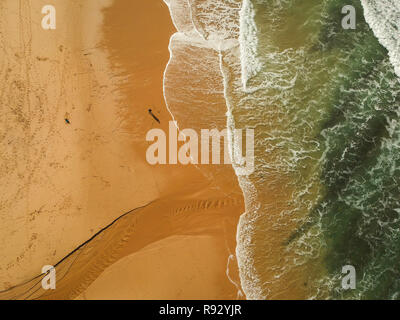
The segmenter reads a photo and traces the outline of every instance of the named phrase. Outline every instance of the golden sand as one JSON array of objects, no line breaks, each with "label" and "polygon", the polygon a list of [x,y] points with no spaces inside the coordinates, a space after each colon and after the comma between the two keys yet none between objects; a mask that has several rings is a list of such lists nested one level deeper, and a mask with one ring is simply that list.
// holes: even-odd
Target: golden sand
[{"label": "golden sand", "polygon": [[[240,290],[238,273],[234,256],[237,220],[244,210],[242,195],[231,166],[223,166],[217,176],[210,179],[211,168],[178,165],[150,166],[144,159],[148,145],[144,137],[150,128],[160,128],[167,132],[171,116],[165,106],[163,92],[163,74],[169,58],[168,43],[174,30],[167,6],[160,0],[133,0],[103,1],[87,0],[73,1],[53,0],[57,13],[57,30],[42,30],[40,23],[42,18],[41,9],[47,2],[42,0],[26,1],[5,0],[0,3],[0,74],[2,78],[0,132],[1,153],[0,246],[0,298],[9,299],[236,299]],[[45,292],[40,285],[42,265],[56,265],[57,275],[57,290]],[[205,121],[198,109],[194,110],[189,105],[185,108],[194,120]],[[147,113],[150,106],[162,123],[158,123]],[[226,110],[221,107],[217,111],[222,119]]]}]

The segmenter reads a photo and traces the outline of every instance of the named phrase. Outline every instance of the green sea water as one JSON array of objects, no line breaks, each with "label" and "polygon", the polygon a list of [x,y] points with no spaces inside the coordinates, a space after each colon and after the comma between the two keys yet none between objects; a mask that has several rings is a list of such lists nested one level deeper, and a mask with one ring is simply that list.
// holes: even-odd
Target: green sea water
[{"label": "green sea water", "polygon": [[[345,264],[353,265],[358,273],[356,290],[343,290],[337,282],[330,292],[332,298],[389,299],[399,297],[400,291],[400,228],[400,161],[399,128],[400,84],[388,59],[388,53],[378,42],[365,22],[362,15],[358,14],[358,28],[353,32],[347,32],[339,27],[336,22],[339,17],[334,17],[345,1],[329,1],[326,9],[329,16],[323,24],[320,35],[320,44],[316,47],[325,52],[339,51],[345,58],[341,64],[341,81],[331,85],[334,89],[330,97],[332,101],[323,125],[319,138],[324,147],[321,180],[325,189],[325,195],[318,205],[311,211],[313,223],[321,223],[322,236],[327,245],[324,262],[331,278],[338,278],[337,271]],[[359,1],[352,1],[358,12],[363,12]]]},{"label": "green sea water", "polygon": [[[254,67],[258,70],[247,82],[247,90],[242,90],[239,83],[231,82],[230,97],[236,126],[252,126],[256,131],[256,171],[248,180],[254,188],[249,214],[254,225],[247,238],[253,267],[243,272],[253,272],[253,282],[258,287],[247,290],[252,297],[273,298],[270,288],[288,274],[302,273],[304,288],[305,298],[352,299],[395,299],[400,297],[400,83],[389,60],[388,52],[378,41],[364,18],[360,0],[262,0],[251,0],[249,5],[253,12],[257,40]],[[284,242],[279,264],[272,265],[268,261],[272,248],[270,235],[290,224],[291,232],[283,233]],[[356,271],[356,290],[342,289],[342,268],[346,265],[353,265]],[[342,9],[347,4],[356,8],[357,21],[355,30],[342,28]],[[231,78],[239,77],[231,60]],[[272,198],[267,196],[271,191],[279,192],[281,197]]]}]

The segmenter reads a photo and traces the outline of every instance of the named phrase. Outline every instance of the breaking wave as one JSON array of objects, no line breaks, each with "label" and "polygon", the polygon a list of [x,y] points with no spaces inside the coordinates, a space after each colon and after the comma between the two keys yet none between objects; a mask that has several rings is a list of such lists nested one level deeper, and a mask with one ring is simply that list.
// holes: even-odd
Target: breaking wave
[{"label": "breaking wave", "polygon": [[[255,172],[249,176],[237,175],[245,197],[246,209],[239,222],[237,238],[237,253],[242,287],[248,299],[301,298],[397,298],[400,292],[399,273],[395,263],[400,257],[396,244],[400,238],[399,228],[400,198],[399,122],[400,88],[396,75],[400,76],[400,49],[397,34],[400,27],[400,5],[393,0],[382,3],[373,0],[275,1],[245,0],[165,0],[178,31],[170,40],[171,58],[164,76],[164,94],[167,105],[174,118],[192,128],[228,128],[231,137],[234,128],[250,128],[255,130]],[[348,293],[340,288],[341,266],[353,264],[360,275],[357,290]],[[357,9],[357,29],[352,32],[341,28],[341,7],[351,4]],[[183,110],[186,103],[202,111],[203,118],[194,120]],[[231,157],[239,149],[230,141]],[[221,117],[221,108],[226,112],[226,117]],[[234,164],[237,174],[240,168]]]}]

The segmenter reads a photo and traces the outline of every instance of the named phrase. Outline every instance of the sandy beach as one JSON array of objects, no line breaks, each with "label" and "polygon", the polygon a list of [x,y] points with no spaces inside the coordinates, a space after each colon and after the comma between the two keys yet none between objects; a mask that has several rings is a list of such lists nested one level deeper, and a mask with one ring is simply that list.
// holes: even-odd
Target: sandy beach
[{"label": "sandy beach", "polygon": [[[203,165],[150,165],[146,160],[146,151],[149,145],[145,138],[148,131],[156,127],[168,133],[168,122],[173,119],[165,104],[163,88],[164,71],[171,56],[167,46],[175,30],[167,5],[161,0],[71,1],[53,0],[57,13],[57,30],[45,30],[41,28],[43,0],[18,1],[7,0],[0,3],[0,57],[1,95],[0,140],[1,148],[0,249],[2,257],[0,263],[0,299],[233,299],[242,298],[235,255],[237,222],[244,210],[243,197],[232,167],[228,165],[215,167]],[[190,115],[186,124],[185,117],[177,118],[179,124],[197,129],[207,122],[207,115],[191,105],[185,105],[178,114]],[[55,265],[57,273],[57,290],[45,291],[40,286],[41,270],[43,265]],[[224,125],[226,108],[220,95],[211,102],[216,103],[215,115]],[[149,107],[159,120],[160,124],[148,114]]]}]

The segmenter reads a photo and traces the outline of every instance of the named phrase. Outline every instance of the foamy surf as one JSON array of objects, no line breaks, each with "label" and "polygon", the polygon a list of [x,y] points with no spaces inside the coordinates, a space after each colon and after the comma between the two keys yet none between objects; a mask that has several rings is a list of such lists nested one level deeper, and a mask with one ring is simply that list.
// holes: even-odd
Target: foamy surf
[{"label": "foamy surf", "polygon": [[[229,80],[223,66],[222,56],[224,51],[234,51],[239,48],[239,12],[241,8],[241,0],[226,1],[204,0],[193,1],[189,0],[163,0],[169,7],[171,18],[178,32],[171,37],[169,47],[170,59],[164,73],[164,95],[167,108],[172,116],[177,122],[179,127],[181,122],[191,124],[192,119],[180,106],[185,102],[190,103],[193,108],[202,108],[203,119],[196,119],[194,127],[199,125],[204,128],[211,127],[228,130],[229,150],[231,160],[240,158],[241,155],[237,155],[237,148],[234,144],[234,136],[235,124],[231,111],[231,106],[226,98]],[[233,165],[235,171],[239,178],[240,186],[247,189],[245,177],[240,176],[241,170],[240,166]],[[241,296],[240,287],[229,277],[232,254],[228,259],[226,273],[228,278],[238,289],[238,296]],[[196,82],[186,77],[179,79],[179,69],[197,76]],[[215,108],[224,107],[224,114],[226,111],[226,117],[222,118],[215,117]],[[247,257],[237,257],[239,264],[249,263]],[[188,81],[197,84],[185,91]],[[183,88],[179,94],[175,94],[175,87]],[[203,101],[199,101],[199,93],[207,98]],[[193,96],[190,102],[191,91],[197,92],[197,96]],[[221,105],[214,102],[221,100]],[[243,255],[239,249],[239,255]]]},{"label": "foamy surf", "polygon": [[[267,297],[260,291],[261,283],[255,272],[251,240],[255,224],[254,217],[257,216],[258,206],[256,199],[257,190],[247,176],[242,174],[242,167],[233,160],[240,158],[239,152],[241,148],[233,142],[234,131],[237,126],[232,112],[237,107],[232,99],[232,90],[243,96],[260,89],[260,87],[251,87],[247,83],[260,72],[262,65],[257,56],[258,42],[257,28],[254,20],[255,16],[255,8],[250,0],[217,0],[163,0],[169,7],[172,20],[178,32],[171,37],[169,49],[170,53],[170,58],[164,74],[164,95],[167,107],[173,118],[178,121],[178,128],[181,118],[184,122],[188,121],[178,108],[181,97],[174,97],[173,88],[169,83],[177,80],[168,75],[176,64],[180,61],[191,59],[186,53],[194,50],[205,52],[202,57],[190,66],[193,70],[199,69],[199,65],[209,65],[209,71],[218,68],[219,75],[210,73],[209,77],[220,79],[221,92],[226,110],[225,126],[228,130],[229,152],[241,188],[244,194],[246,211],[252,214],[243,213],[238,226],[236,255],[240,271],[241,285],[248,299],[263,299]],[[203,117],[204,125],[220,125],[219,120],[212,119],[212,114],[211,118]],[[215,52],[215,55],[209,54],[210,50]],[[205,105],[201,106],[206,109]]]},{"label": "foamy surf", "polygon": [[[334,250],[325,243],[324,232],[329,234],[322,220],[327,204],[323,203],[325,188],[329,188],[330,170],[323,166],[337,167],[327,160],[327,153],[339,145],[335,138],[339,132],[349,139],[353,138],[357,121],[343,111],[346,119],[337,118],[331,109],[354,107],[360,118],[368,120],[359,130],[381,124],[369,124],[369,119],[379,119],[362,94],[372,95],[377,93],[369,90],[378,79],[389,78],[381,93],[388,94],[396,92],[396,86],[390,81],[389,58],[382,54],[383,49],[375,39],[364,22],[354,33],[339,31],[340,21],[329,19],[341,10],[340,3],[328,0],[322,4],[314,4],[310,2],[280,1],[269,4],[248,0],[239,1],[169,0],[170,10],[180,35],[175,35],[170,44],[171,60],[189,60],[183,49],[203,53],[201,59],[195,60],[191,69],[201,74],[208,70],[210,77],[222,82],[213,84],[223,95],[227,112],[225,122],[230,138],[230,154],[232,160],[239,149],[232,141],[233,131],[240,126],[256,128],[256,172],[250,176],[240,176],[237,164],[233,163],[245,200],[246,209],[238,224],[236,254],[239,266],[241,284],[247,299],[289,298],[330,298],[335,296],[334,286],[340,278],[338,273],[323,276],[326,267],[323,260],[325,251]],[[399,27],[399,5],[392,0],[384,5],[372,0],[362,2],[366,19],[382,45],[388,49],[390,59],[399,77],[400,73],[399,42],[395,36]],[[345,105],[342,99],[334,100],[333,87],[342,95],[357,92]],[[180,102],[168,92],[169,78],[165,77],[166,102]],[[348,149],[358,144],[355,140],[335,162],[340,163],[349,157]],[[365,78],[352,86],[355,77],[354,68],[359,68]],[[215,121],[206,115],[204,124]],[[383,106],[379,95],[374,98]],[[331,118],[331,128],[325,123]],[[338,176],[348,174],[339,170]],[[321,178],[323,174],[327,175],[326,182]],[[176,107],[171,113],[180,113]],[[362,39],[370,40],[367,45]],[[210,73],[218,68],[218,72]]]},{"label": "foamy surf", "polygon": [[240,34],[239,38],[240,46],[241,74],[243,88],[247,91],[247,84],[249,80],[256,75],[260,71],[262,66],[257,57],[257,50],[258,42],[257,27],[254,20],[255,14],[254,7],[250,0],[244,0],[240,14]]},{"label": "foamy surf", "polygon": [[396,0],[378,1],[380,0],[362,0],[361,3],[364,9],[364,17],[379,41],[388,51],[391,63],[393,64],[397,76],[400,77],[400,41],[399,37],[400,25],[400,2]]}]

